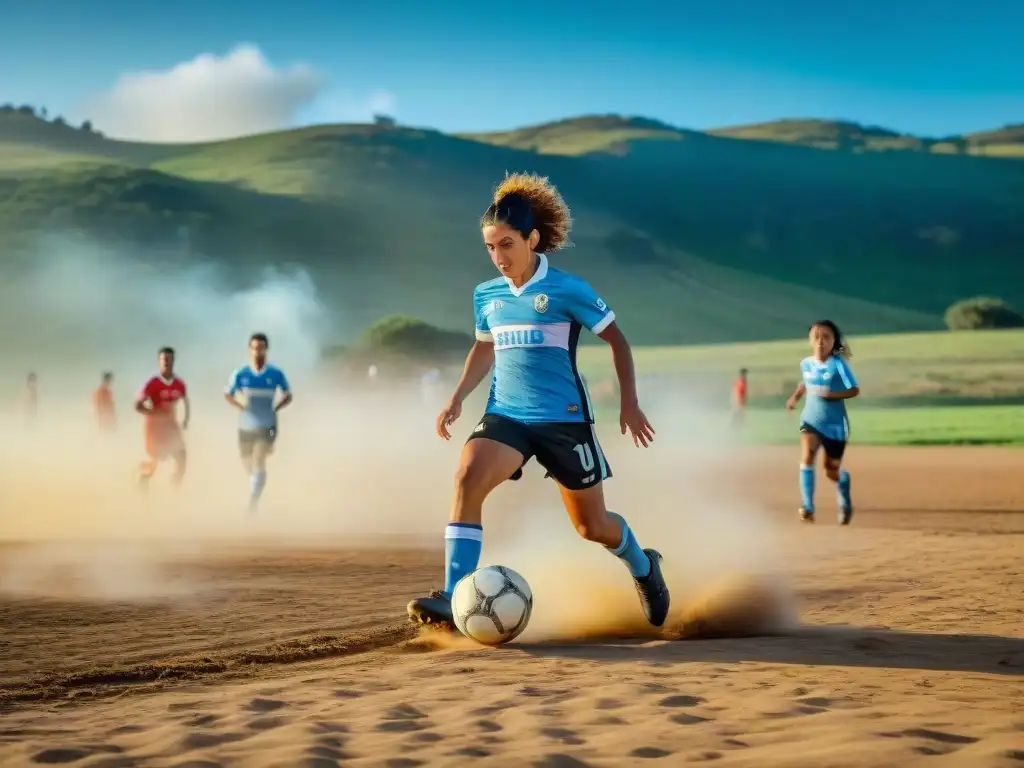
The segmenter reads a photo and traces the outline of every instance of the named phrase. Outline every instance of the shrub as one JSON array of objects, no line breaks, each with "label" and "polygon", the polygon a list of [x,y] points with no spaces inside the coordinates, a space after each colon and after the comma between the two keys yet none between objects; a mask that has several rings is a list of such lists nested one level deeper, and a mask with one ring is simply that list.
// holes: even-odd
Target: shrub
[{"label": "shrub", "polygon": [[950,306],[945,312],[945,323],[949,330],[963,330],[1017,328],[1024,327],[1024,316],[1001,299],[992,297],[976,297],[960,301]]}]

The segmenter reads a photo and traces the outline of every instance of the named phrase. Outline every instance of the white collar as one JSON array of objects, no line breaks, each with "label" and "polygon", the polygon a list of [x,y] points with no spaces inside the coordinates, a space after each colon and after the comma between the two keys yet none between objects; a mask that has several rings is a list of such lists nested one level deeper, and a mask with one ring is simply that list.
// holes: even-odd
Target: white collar
[{"label": "white collar", "polygon": [[545,254],[538,252],[538,264],[534,275],[525,283],[520,287],[516,287],[511,278],[506,277],[504,278],[513,296],[519,297],[531,286],[546,278],[548,271],[548,261]]}]

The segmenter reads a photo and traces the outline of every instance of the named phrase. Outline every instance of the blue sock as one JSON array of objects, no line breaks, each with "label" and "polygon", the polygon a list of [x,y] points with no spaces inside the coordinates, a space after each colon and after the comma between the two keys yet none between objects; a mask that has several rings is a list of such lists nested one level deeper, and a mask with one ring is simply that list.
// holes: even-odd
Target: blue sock
[{"label": "blue sock", "polygon": [[814,512],[815,471],[813,466],[800,465],[800,486],[803,508],[809,512]]},{"label": "blue sock", "polygon": [[267,474],[265,470],[259,470],[252,473],[250,478],[252,499],[259,499],[266,484]]},{"label": "blue sock", "polygon": [[632,575],[639,578],[644,578],[650,574],[651,566],[650,559],[640,546],[624,518],[616,513],[609,512],[610,516],[620,522],[622,527],[622,540],[617,548],[608,548],[614,555],[624,562]]},{"label": "blue sock", "polygon": [[852,507],[850,488],[850,474],[845,470],[841,470],[837,484],[837,490],[841,508],[848,509]]},{"label": "blue sock", "polygon": [[449,523],[445,529],[446,578],[444,592],[450,597],[455,587],[462,578],[476,570],[478,565],[482,546],[482,525],[463,523]]}]

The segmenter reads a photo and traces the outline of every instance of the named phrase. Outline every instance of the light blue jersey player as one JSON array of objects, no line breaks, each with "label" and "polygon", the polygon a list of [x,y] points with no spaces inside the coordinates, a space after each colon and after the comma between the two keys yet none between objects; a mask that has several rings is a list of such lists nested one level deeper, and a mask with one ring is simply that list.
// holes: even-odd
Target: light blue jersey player
[{"label": "light blue jersey player", "polygon": [[576,363],[577,346],[582,332],[598,334],[611,348],[621,394],[620,429],[630,432],[636,445],[648,446],[654,432],[638,404],[631,351],[610,309],[585,281],[549,266],[547,255],[567,243],[570,215],[558,192],[542,177],[518,174],[505,178],[481,222],[483,238],[501,277],[479,285],[474,292],[475,341],[452,399],[438,417],[437,430],[442,439],[450,439],[449,427],[461,415],[462,403],[494,367],[486,411],[463,447],[450,520],[446,530],[446,577],[444,589],[409,603],[409,617],[418,623],[453,626],[451,594],[460,579],[477,569],[482,545],[482,506],[489,493],[506,480],[519,478],[527,461],[534,457],[559,486],[564,505],[578,532],[585,538],[602,544],[629,568],[650,624],[663,626],[671,598],[660,567],[661,555],[653,549],[642,549],[623,517],[606,509],[602,482],[612,475],[595,433],[592,403]]},{"label": "light blue jersey player", "polygon": [[801,380],[786,406],[791,410],[802,397],[806,397],[800,423],[801,443],[800,487],[802,496],[801,519],[812,523],[815,517],[814,496],[815,477],[814,462],[818,448],[823,449],[825,474],[837,484],[839,520],[842,525],[850,524],[853,512],[849,472],[841,468],[850,430],[845,401],[858,395],[860,391],[857,381],[846,359],[850,353],[838,327],[831,320],[823,320],[812,325],[808,334],[813,354],[800,363]]},{"label": "light blue jersey player", "polygon": [[[236,370],[232,375],[225,393],[225,400],[240,411],[238,438],[240,452],[244,467],[250,476],[250,511],[255,512],[266,483],[266,458],[272,452],[278,429],[278,412],[292,401],[292,394],[286,377],[282,370],[267,363],[268,340],[266,334],[256,333],[249,340],[250,364]],[[278,401],[278,392],[283,396]]]}]

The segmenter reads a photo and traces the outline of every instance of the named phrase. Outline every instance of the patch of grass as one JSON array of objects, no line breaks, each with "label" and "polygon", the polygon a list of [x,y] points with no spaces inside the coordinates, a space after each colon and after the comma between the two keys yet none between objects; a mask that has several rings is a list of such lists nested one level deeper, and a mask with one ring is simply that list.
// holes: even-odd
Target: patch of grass
[{"label": "patch of grass", "polygon": [[[962,406],[948,406],[913,408],[860,408],[853,405],[849,408],[851,426],[851,445],[1024,445],[1024,405]],[[787,412],[781,409],[769,410],[752,409],[747,416],[747,438],[755,444],[777,444],[796,443],[799,414]]]}]

